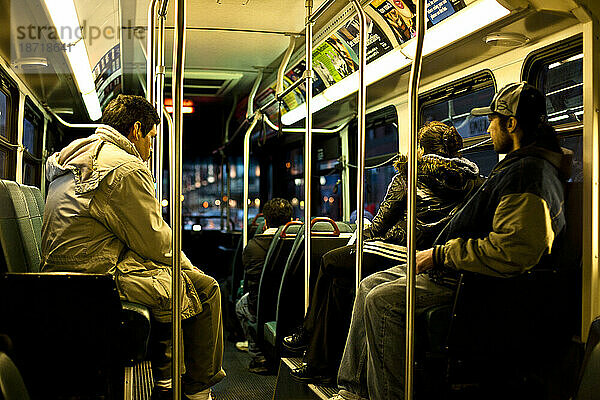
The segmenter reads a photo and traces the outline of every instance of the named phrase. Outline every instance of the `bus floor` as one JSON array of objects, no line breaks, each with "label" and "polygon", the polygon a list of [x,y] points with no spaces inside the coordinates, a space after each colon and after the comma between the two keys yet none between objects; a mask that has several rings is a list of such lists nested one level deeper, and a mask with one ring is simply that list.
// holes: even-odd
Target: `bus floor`
[{"label": "bus floor", "polygon": [[[224,352],[223,367],[227,375],[222,381],[213,387],[213,398],[216,400],[242,400],[246,399],[259,400],[272,400],[277,377],[274,375],[260,375],[249,372],[248,368],[251,358],[247,352],[241,352],[235,348],[235,344],[225,339],[224,344]],[[225,337],[227,337],[227,332],[225,332]]]}]

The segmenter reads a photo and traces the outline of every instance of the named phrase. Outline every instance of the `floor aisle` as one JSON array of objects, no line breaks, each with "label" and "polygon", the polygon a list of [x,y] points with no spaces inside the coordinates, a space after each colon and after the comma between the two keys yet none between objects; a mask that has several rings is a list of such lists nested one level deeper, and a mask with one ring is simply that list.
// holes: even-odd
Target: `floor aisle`
[{"label": "floor aisle", "polygon": [[223,381],[213,387],[214,400],[270,400],[272,399],[276,381],[276,375],[261,375],[250,373],[247,368],[250,361],[250,357],[247,352],[241,352],[236,349],[234,343],[225,340],[224,361],[224,366],[227,376]]}]

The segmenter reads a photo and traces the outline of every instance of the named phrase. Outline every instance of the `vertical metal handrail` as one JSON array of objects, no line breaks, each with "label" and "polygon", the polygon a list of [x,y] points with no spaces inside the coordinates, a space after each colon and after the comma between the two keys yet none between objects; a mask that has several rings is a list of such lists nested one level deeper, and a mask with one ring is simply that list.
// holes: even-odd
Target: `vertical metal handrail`
[{"label": "vertical metal handrail", "polygon": [[305,298],[305,315],[308,309],[310,294],[309,286],[310,278],[311,242],[311,186],[312,164],[312,156],[311,152],[312,146],[312,115],[311,111],[312,91],[313,63],[312,55],[313,23],[310,19],[313,7],[313,0],[306,0],[305,3],[306,12],[305,47],[306,68],[304,73],[306,98],[305,99],[307,115],[306,114],[305,133],[304,166],[304,187],[305,191],[304,206],[304,240]]},{"label": "vertical metal handrail", "polygon": [[244,137],[244,158],[243,193],[243,214],[244,218],[243,225],[243,250],[246,246],[248,241],[248,209],[249,187],[249,175],[250,153],[250,140],[252,132],[258,122],[262,117],[260,113],[256,112],[253,120]]},{"label": "vertical metal handrail", "polygon": [[367,36],[366,15],[358,0],[351,0],[357,11],[360,25],[359,38],[359,77],[358,100],[358,129],[357,170],[357,208],[356,221],[357,225],[356,256],[356,292],[357,294],[361,279],[363,252],[363,237],[362,233],[364,226],[364,175],[365,153],[365,137],[366,115],[366,82],[365,78],[366,64],[366,50]]},{"label": "vertical metal handrail", "polygon": [[146,67],[146,98],[151,104],[155,105],[155,83],[154,83],[156,63],[155,54],[156,44],[155,40],[156,16],[157,5],[159,0],[151,0],[148,8],[147,21],[148,24],[147,29],[147,39],[146,56],[147,60]]},{"label": "vertical metal handrail", "polygon": [[172,77],[174,120],[174,133],[171,138],[172,144],[170,149],[173,154],[171,161],[171,182],[172,188],[171,206],[172,214],[171,221],[173,234],[172,235],[172,347],[172,383],[174,399],[181,399],[181,363],[182,347],[180,342],[181,320],[181,297],[182,293],[181,274],[182,198],[182,148],[181,148],[183,128],[183,86],[186,30],[186,0],[177,0],[175,4],[175,18],[176,28],[173,49],[173,73]]},{"label": "vertical metal handrail", "polygon": [[[154,149],[155,159],[154,169],[156,189],[156,197],[159,203],[163,200],[163,182],[162,178],[164,151],[164,123],[163,119],[164,97],[165,60],[165,43],[164,39],[165,35],[165,29],[166,15],[159,15],[159,27],[157,45],[157,58],[158,64],[156,70],[156,93],[155,91],[156,110],[159,116],[159,123],[157,127],[157,134],[155,138],[155,145]],[[162,1],[166,4],[166,0]]]},{"label": "vertical metal handrail", "polygon": [[415,235],[416,221],[416,207],[417,157],[418,109],[418,92],[421,69],[422,51],[425,33],[425,0],[417,0],[417,13],[416,17],[417,41],[415,53],[411,70],[408,96],[409,100],[409,119],[410,123],[408,169],[407,242],[407,279],[406,302],[406,342],[405,375],[405,400],[413,399],[414,353],[414,335],[416,272],[416,239]]}]

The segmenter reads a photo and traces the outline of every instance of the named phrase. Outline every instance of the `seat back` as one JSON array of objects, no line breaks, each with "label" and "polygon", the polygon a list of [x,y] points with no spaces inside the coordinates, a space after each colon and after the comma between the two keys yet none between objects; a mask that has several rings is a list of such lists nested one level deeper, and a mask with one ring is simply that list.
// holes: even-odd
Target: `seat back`
[{"label": "seat back", "polygon": [[0,180],[0,242],[4,255],[4,270],[10,272],[39,272],[41,259],[41,231],[43,211],[43,202],[38,188],[20,185],[15,182],[6,180]]},{"label": "seat back", "polygon": [[0,352],[0,390],[3,400],[29,400],[29,395],[19,371],[8,355],[3,352]]},{"label": "seat back", "polygon": [[33,399],[52,398],[57,396],[100,395],[116,398],[119,389],[114,387],[122,380],[122,365],[120,347],[120,336],[122,308],[113,278],[109,275],[64,273],[32,273],[14,274],[8,273],[0,276],[0,332],[8,335],[13,341],[14,361],[21,373]]},{"label": "seat back", "polygon": [[259,285],[257,307],[257,319],[256,338],[258,343],[263,343],[263,325],[267,322],[275,319],[276,305],[278,289],[281,281],[281,277],[289,254],[296,238],[297,234],[301,229],[303,225],[300,221],[292,221],[278,228],[271,243],[264,262]]},{"label": "seat back", "polygon": [[[276,308],[276,330],[272,346],[278,346],[277,342],[286,335],[291,333],[295,328],[301,324],[304,316],[304,230],[296,238],[294,245],[287,259],[279,287]],[[309,293],[312,294],[319,271],[322,256],[329,251],[346,245],[352,234],[352,228],[344,222],[336,222],[328,218],[316,218],[312,220],[311,237],[311,252]]]},{"label": "seat back", "polygon": [[583,362],[580,374],[580,381],[575,400],[590,400],[597,399],[600,392],[600,316],[592,322],[590,329]]},{"label": "seat back", "polygon": [[581,280],[580,276],[581,254],[581,194],[580,184],[568,184],[565,196],[566,202],[565,211],[567,222],[565,229],[557,236],[550,254],[543,257],[539,264],[526,273],[512,278],[495,278],[477,274],[463,273],[456,293],[447,343],[450,357],[450,379],[452,383],[478,382],[489,388],[495,388],[499,382],[507,382],[503,387],[514,391],[506,394],[530,390],[533,397],[540,396],[540,392],[549,389],[545,386],[549,381],[533,386],[532,375],[548,374],[559,360],[560,356],[571,344],[571,337],[577,333],[580,325],[580,306]]}]

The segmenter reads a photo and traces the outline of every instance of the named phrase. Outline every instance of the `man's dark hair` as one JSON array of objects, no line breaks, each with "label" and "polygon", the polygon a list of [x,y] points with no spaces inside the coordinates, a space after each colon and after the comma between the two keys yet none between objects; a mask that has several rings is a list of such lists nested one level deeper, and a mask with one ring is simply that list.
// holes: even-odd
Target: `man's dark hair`
[{"label": "man's dark hair", "polygon": [[274,198],[265,203],[262,211],[266,221],[266,224],[270,227],[278,227],[287,223],[292,219],[293,211],[291,204],[287,200],[280,198]]},{"label": "man's dark hair", "polygon": [[102,117],[102,123],[111,126],[126,137],[133,126],[138,120],[141,124],[141,130],[143,137],[146,137],[154,125],[158,124],[160,120],[155,108],[144,98],[140,96],[119,94],[115,99],[111,100],[104,110]]}]

